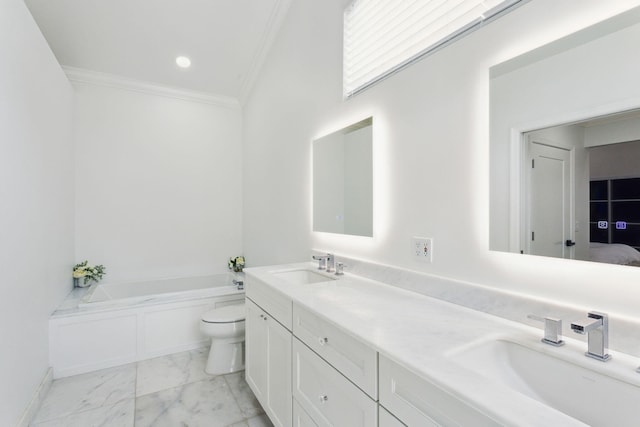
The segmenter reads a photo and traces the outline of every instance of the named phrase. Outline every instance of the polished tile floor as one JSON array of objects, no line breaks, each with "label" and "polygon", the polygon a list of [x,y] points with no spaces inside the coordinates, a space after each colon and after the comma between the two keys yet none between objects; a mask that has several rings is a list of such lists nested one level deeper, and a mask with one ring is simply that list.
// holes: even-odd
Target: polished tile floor
[{"label": "polished tile floor", "polygon": [[244,372],[217,376],[208,375],[204,371],[208,348],[204,348],[152,359],[117,367],[55,380],[30,427],[174,427],[178,426],[199,427],[273,427],[244,380]]}]

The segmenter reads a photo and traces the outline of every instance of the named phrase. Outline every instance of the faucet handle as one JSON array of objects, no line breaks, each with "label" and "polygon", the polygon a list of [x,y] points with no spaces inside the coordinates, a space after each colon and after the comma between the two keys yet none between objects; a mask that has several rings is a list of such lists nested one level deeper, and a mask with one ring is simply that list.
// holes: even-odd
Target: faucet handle
[{"label": "faucet handle", "polygon": [[319,262],[318,268],[319,270],[323,270],[326,269],[326,263],[329,258],[329,256],[315,256],[315,255],[311,257],[313,258],[311,259],[316,260]]},{"label": "faucet handle", "polygon": [[531,314],[527,316],[530,319],[542,322],[544,323],[544,336],[541,340],[543,343],[558,347],[564,345],[565,343],[562,339],[562,320],[560,319],[549,317],[544,317],[536,315]]},{"label": "faucet handle", "polygon": [[344,275],[344,267],[345,267],[344,263],[340,262],[336,262],[335,271],[335,275]]}]

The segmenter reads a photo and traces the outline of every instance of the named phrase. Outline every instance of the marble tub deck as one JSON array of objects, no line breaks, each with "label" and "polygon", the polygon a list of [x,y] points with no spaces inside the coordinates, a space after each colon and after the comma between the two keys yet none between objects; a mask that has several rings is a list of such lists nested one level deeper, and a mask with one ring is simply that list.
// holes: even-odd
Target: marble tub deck
[{"label": "marble tub deck", "polygon": [[55,380],[31,423],[30,427],[148,427],[202,426],[213,427],[272,427],[271,423],[244,380],[244,372],[215,376],[204,373],[208,347],[187,352],[179,353],[112,368]]}]

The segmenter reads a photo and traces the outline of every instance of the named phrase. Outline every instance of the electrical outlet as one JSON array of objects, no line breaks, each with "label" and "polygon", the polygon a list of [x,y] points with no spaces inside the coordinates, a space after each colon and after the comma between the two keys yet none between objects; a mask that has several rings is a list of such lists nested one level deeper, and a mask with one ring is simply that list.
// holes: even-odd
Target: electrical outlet
[{"label": "electrical outlet", "polygon": [[422,262],[431,263],[433,255],[433,238],[412,237],[412,252],[414,259]]}]

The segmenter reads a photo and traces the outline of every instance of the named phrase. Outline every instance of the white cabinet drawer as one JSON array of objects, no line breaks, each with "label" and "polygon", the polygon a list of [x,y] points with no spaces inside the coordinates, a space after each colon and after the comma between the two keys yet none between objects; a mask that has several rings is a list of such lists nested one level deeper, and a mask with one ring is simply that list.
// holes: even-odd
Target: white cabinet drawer
[{"label": "white cabinet drawer", "polygon": [[249,298],[290,331],[292,328],[292,300],[288,297],[246,273],[245,281],[246,297]]},{"label": "white cabinet drawer", "polygon": [[383,407],[379,405],[379,422],[378,427],[407,427],[396,418]]},{"label": "white cabinet drawer", "polygon": [[293,333],[297,337],[376,401],[377,399],[377,352],[372,348],[328,322],[312,312],[297,304],[293,304]]},{"label": "white cabinet drawer", "polygon": [[377,425],[377,404],[358,388],[297,339],[294,339],[293,347],[294,369],[293,394],[294,398],[319,427],[327,427],[331,426],[342,427],[371,427]]},{"label": "white cabinet drawer", "polygon": [[301,407],[294,398],[293,403],[293,420],[294,418],[293,426],[296,427],[319,427],[311,418],[302,407]]},{"label": "white cabinet drawer", "polygon": [[468,426],[481,427],[497,427],[502,425],[484,414],[471,407],[437,386],[381,355],[379,359],[380,403],[409,427],[464,427]]}]

